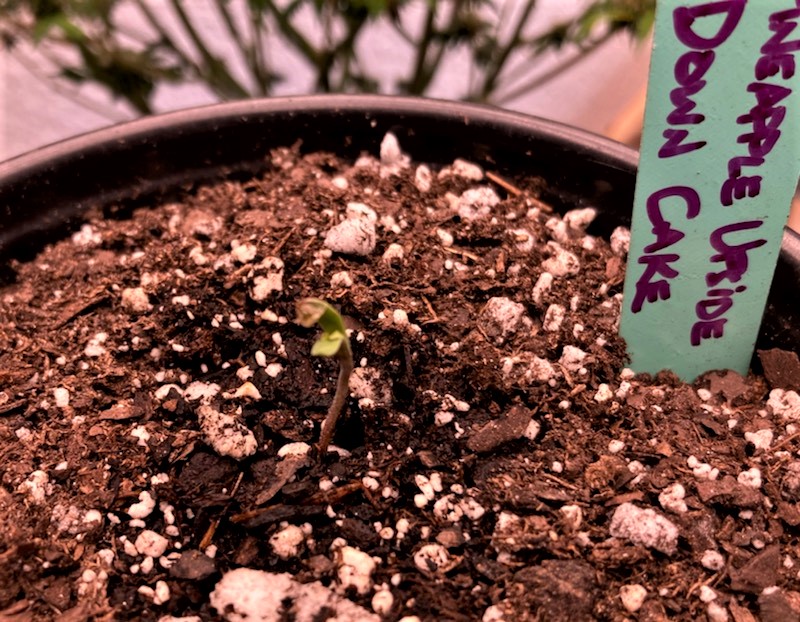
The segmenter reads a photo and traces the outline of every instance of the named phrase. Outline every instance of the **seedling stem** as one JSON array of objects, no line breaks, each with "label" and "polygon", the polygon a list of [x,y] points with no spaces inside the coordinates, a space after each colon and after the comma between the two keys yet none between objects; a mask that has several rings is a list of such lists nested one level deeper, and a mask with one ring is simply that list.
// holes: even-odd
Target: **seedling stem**
[{"label": "seedling stem", "polygon": [[312,356],[335,357],[339,363],[339,373],[335,394],[321,429],[318,451],[319,457],[324,455],[334,435],[336,423],[344,407],[349,391],[349,379],[353,369],[353,361],[352,352],[343,319],[339,313],[327,302],[314,298],[307,298],[299,301],[296,306],[298,323],[305,327],[312,327],[315,323],[319,325],[323,332],[313,345],[311,351]]}]

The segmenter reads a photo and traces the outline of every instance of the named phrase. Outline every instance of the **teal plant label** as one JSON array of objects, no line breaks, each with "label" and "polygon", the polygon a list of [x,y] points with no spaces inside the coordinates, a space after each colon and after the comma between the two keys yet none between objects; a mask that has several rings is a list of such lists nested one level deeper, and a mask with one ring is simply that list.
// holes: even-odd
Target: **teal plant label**
[{"label": "teal plant label", "polygon": [[627,342],[632,370],[654,373],[668,368],[687,381],[711,369],[732,369],[745,375],[750,363],[800,167],[800,117],[798,52],[800,48],[800,0],[658,0],[645,121],[620,330]]}]

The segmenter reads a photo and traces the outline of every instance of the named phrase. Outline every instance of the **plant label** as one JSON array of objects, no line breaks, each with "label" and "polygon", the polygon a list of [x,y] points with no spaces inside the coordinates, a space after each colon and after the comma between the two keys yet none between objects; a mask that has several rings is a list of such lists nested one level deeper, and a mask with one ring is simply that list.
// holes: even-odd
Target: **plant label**
[{"label": "plant label", "polygon": [[712,369],[730,369],[747,374],[800,168],[800,109],[797,59],[800,48],[800,0],[658,0],[645,121],[620,330],[626,340],[633,370],[654,373],[668,368],[687,382]]}]

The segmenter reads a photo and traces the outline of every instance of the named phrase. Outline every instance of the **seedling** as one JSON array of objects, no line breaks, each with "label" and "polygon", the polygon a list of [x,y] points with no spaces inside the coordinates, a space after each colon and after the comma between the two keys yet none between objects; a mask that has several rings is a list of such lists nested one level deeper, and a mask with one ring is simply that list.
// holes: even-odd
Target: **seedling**
[{"label": "seedling", "polygon": [[323,332],[311,348],[311,355],[316,356],[334,357],[338,360],[340,369],[335,394],[321,429],[318,451],[320,456],[324,455],[333,437],[336,423],[340,415],[349,392],[349,379],[353,369],[353,358],[349,340],[342,316],[329,304],[321,299],[307,298],[297,302],[296,307],[297,317],[296,321],[301,325],[308,328],[312,327],[315,323],[319,325]]}]

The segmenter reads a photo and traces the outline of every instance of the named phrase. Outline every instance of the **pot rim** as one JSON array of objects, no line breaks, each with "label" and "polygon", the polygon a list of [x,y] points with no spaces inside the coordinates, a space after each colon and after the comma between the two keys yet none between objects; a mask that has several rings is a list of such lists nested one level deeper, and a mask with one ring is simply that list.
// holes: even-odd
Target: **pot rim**
[{"label": "pot rim", "polygon": [[524,129],[555,143],[570,143],[588,151],[600,151],[617,161],[620,168],[635,168],[638,164],[638,151],[614,140],[561,122],[519,112],[511,111],[490,105],[420,97],[362,94],[314,94],[309,95],[261,98],[209,104],[152,115],[97,129],[42,146],[0,162],[0,182],[50,166],[54,162],[78,152],[149,137],[165,127],[180,128],[224,118],[242,117],[242,121],[251,116],[275,113],[305,114],[361,112],[367,114],[408,114],[450,118],[462,117],[466,124],[481,123]]}]

